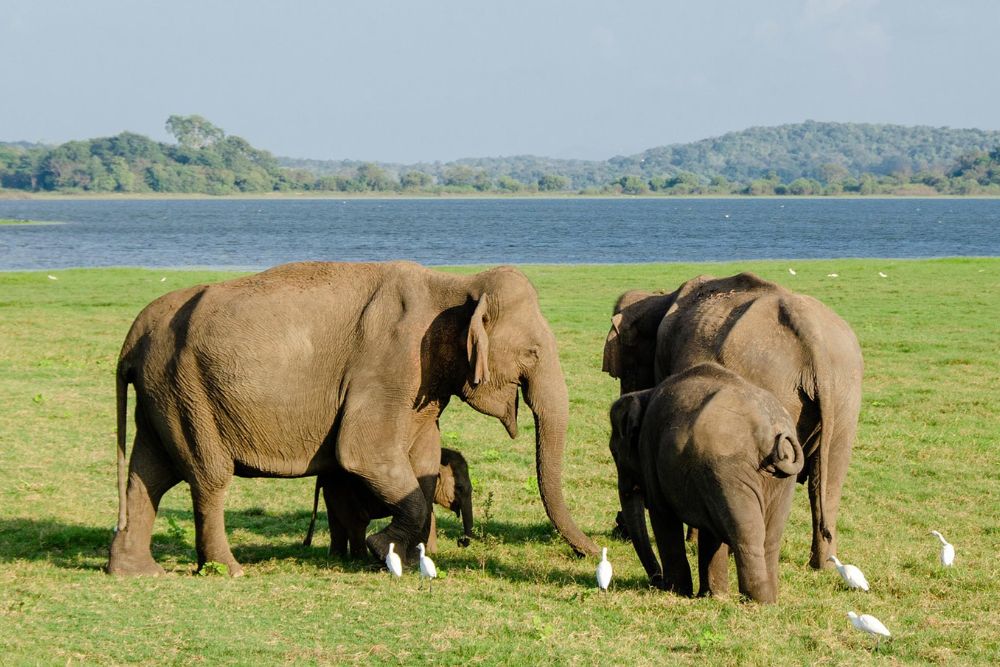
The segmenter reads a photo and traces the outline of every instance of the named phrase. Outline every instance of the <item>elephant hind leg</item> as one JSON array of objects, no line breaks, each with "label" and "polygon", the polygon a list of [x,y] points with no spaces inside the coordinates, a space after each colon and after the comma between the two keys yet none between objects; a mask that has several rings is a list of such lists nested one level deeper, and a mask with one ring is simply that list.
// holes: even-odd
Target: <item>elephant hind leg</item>
[{"label": "elephant hind leg", "polygon": [[115,534],[111,544],[107,573],[115,575],[159,575],[164,573],[163,568],[154,561],[150,550],[152,530],[159,503],[163,495],[180,481],[181,477],[165,455],[156,436],[142,426],[141,414],[137,414],[137,421],[141,425],[135,437],[131,458],[126,496],[127,520],[126,527]]},{"label": "elephant hind leg", "polygon": [[227,567],[229,575],[234,577],[243,575],[243,568],[236,560],[232,553],[226,536],[224,518],[224,500],[231,476],[223,482],[210,485],[200,484],[192,484],[191,488],[194,510],[198,564],[199,572],[209,562],[221,563]]},{"label": "elephant hind leg", "polygon": [[729,592],[729,548],[712,530],[702,529],[697,532],[698,546],[699,578],[700,583],[698,596],[726,597]]},{"label": "elephant hind leg", "polygon": [[693,585],[690,566],[687,560],[683,524],[672,510],[649,507],[650,521],[662,563],[665,589],[690,598],[693,593]]}]

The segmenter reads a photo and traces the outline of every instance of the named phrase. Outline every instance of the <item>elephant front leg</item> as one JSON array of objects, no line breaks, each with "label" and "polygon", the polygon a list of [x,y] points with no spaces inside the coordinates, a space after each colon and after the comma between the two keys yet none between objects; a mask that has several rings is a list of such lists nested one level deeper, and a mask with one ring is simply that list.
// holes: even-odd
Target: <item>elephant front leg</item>
[{"label": "elephant front leg", "polygon": [[436,527],[436,518],[434,512],[433,507],[429,507],[429,515],[430,527],[426,544],[427,552],[433,554],[437,552]]},{"label": "elephant front leg", "polygon": [[[136,436],[131,458],[126,498],[127,525],[116,533],[111,543],[107,573],[115,575],[159,575],[164,573],[163,568],[153,560],[150,547],[153,525],[159,503],[164,493],[174,486],[181,478],[159,448],[151,445],[152,440],[140,430]],[[138,414],[137,421],[141,423]]]},{"label": "elephant front leg", "polygon": [[729,574],[728,570],[729,548],[712,530],[702,529],[697,531],[699,572],[699,589],[698,596],[726,597],[729,592]]},{"label": "elephant front leg", "polygon": [[196,537],[196,547],[198,559],[198,572],[202,571],[206,563],[219,563],[226,566],[229,575],[234,577],[243,576],[243,569],[232,554],[226,535],[224,519],[224,499],[231,477],[213,484],[195,483],[191,488],[194,510]]}]

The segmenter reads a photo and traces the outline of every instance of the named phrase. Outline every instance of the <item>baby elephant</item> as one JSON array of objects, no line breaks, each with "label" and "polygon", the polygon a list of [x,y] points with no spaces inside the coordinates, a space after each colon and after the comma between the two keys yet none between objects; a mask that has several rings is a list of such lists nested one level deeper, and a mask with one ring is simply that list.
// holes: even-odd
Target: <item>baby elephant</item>
[{"label": "baby elephant", "polygon": [[[789,415],[772,394],[753,385],[715,363],[699,365],[670,377],[652,389],[625,394],[611,406],[611,449],[618,471],[619,495],[627,528],[637,553],[653,584],[686,595],[692,595],[692,579],[686,556],[682,523],[699,528],[700,595],[728,593],[728,544],[735,556],[740,593],[760,602],[773,602],[777,599],[779,546],[792,498],[796,475],[803,469],[804,456]],[[664,570],[653,553],[646,528],[644,508],[648,510]]]},{"label": "baby elephant", "polygon": [[[317,514],[319,493],[322,488],[327,511],[331,537],[330,554],[346,557],[350,551],[351,558],[364,558],[366,551],[365,537],[367,528],[371,520],[389,516],[389,509],[377,500],[364,484],[342,470],[317,476],[311,520],[303,545],[311,545]],[[434,502],[453,511],[463,522],[463,536],[457,541],[462,547],[468,546],[472,535],[473,520],[472,501],[472,486],[466,461],[461,453],[455,450],[442,448],[440,469],[434,496]],[[428,551],[436,551],[436,528],[432,510],[430,534],[428,538]]]}]

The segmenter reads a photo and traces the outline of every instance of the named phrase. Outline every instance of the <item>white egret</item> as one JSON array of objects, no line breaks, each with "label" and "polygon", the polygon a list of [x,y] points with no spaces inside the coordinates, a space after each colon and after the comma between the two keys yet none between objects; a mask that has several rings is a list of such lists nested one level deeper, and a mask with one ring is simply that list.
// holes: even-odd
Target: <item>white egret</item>
[{"label": "white egret", "polygon": [[419,557],[419,568],[421,583],[425,577],[428,581],[428,592],[430,592],[433,579],[437,577],[437,572],[436,567],[432,559],[425,555],[425,547],[423,543],[418,543]]},{"label": "white egret", "polygon": [[878,274],[880,277],[885,278],[887,277],[887,274],[883,272],[879,271]]},{"label": "white egret", "polygon": [[868,591],[869,585],[862,571],[854,565],[843,564],[836,556],[832,555],[827,559],[833,562],[843,580],[850,589],[858,589]]},{"label": "white egret", "polygon": [[390,543],[388,552],[385,558],[385,564],[392,576],[398,578],[402,576],[402,564],[399,555],[394,552],[394,543]]},{"label": "white egret", "polygon": [[839,277],[839,274],[837,273],[830,273],[826,275],[828,276],[827,277],[835,278]]},{"label": "white egret", "polygon": [[797,275],[796,274],[796,271],[792,268],[788,268],[788,272],[793,276]]},{"label": "white egret", "polygon": [[58,277],[50,274],[46,276],[49,280],[53,280],[54,281],[58,280]]},{"label": "white egret", "polygon": [[891,633],[880,620],[873,616],[868,614],[863,614],[859,615],[852,611],[849,611],[848,616],[853,626],[857,629],[876,636],[876,651],[878,648],[881,637],[891,637]]},{"label": "white egret", "polygon": [[613,572],[611,564],[607,559],[607,549],[605,546],[602,550],[602,557],[596,569],[596,579],[599,589],[606,592],[610,584]]},{"label": "white egret", "polygon": [[930,533],[938,538],[941,543],[940,561],[942,566],[949,567],[953,565],[955,556],[955,551],[954,546],[945,540],[941,533],[935,530],[930,531]]}]

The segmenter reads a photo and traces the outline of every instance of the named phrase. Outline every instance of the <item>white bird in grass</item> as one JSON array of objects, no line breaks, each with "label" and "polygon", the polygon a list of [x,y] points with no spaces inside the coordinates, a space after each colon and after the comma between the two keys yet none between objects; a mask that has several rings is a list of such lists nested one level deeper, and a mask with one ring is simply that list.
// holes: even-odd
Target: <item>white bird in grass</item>
[{"label": "white bird in grass", "polygon": [[394,552],[394,543],[390,543],[388,552],[385,558],[385,564],[392,576],[398,578],[402,576],[402,564],[399,555]]},{"label": "white bird in grass", "polygon": [[607,559],[607,549],[605,546],[602,550],[602,557],[596,569],[596,579],[599,589],[606,592],[611,582],[613,572],[611,564]]},{"label": "white bird in grass", "polygon": [[826,275],[828,276],[827,277],[835,278],[839,277],[839,274],[835,273],[830,273]]},{"label": "white bird in grass", "polygon": [[428,581],[428,592],[430,592],[433,579],[437,577],[437,571],[433,560],[425,555],[425,547],[423,543],[418,543],[419,557],[419,569],[421,581],[426,578]]},{"label": "white bird in grass", "polygon": [[868,614],[863,614],[859,615],[852,611],[849,611],[848,616],[853,626],[859,630],[876,636],[876,650],[878,649],[879,643],[882,637],[891,637],[891,633],[880,620],[873,616]]},{"label": "white bird in grass", "polygon": [[940,555],[940,561],[942,566],[949,567],[953,565],[955,556],[955,551],[954,546],[945,540],[941,533],[933,529],[930,533],[938,538],[942,545]]},{"label": "white bird in grass", "polygon": [[827,559],[833,562],[843,580],[850,589],[860,589],[865,591],[869,591],[869,585],[862,571],[854,565],[843,564],[836,556],[832,555]]},{"label": "white bird in grass", "polygon": [[879,271],[878,274],[880,277],[885,278],[887,277],[887,274],[883,272]]},{"label": "white bird in grass", "polygon": [[797,275],[796,274],[796,271],[792,268],[788,268],[788,272],[793,276]]},{"label": "white bird in grass", "polygon": [[49,280],[53,280],[54,281],[58,280],[58,277],[50,274],[46,276]]}]

